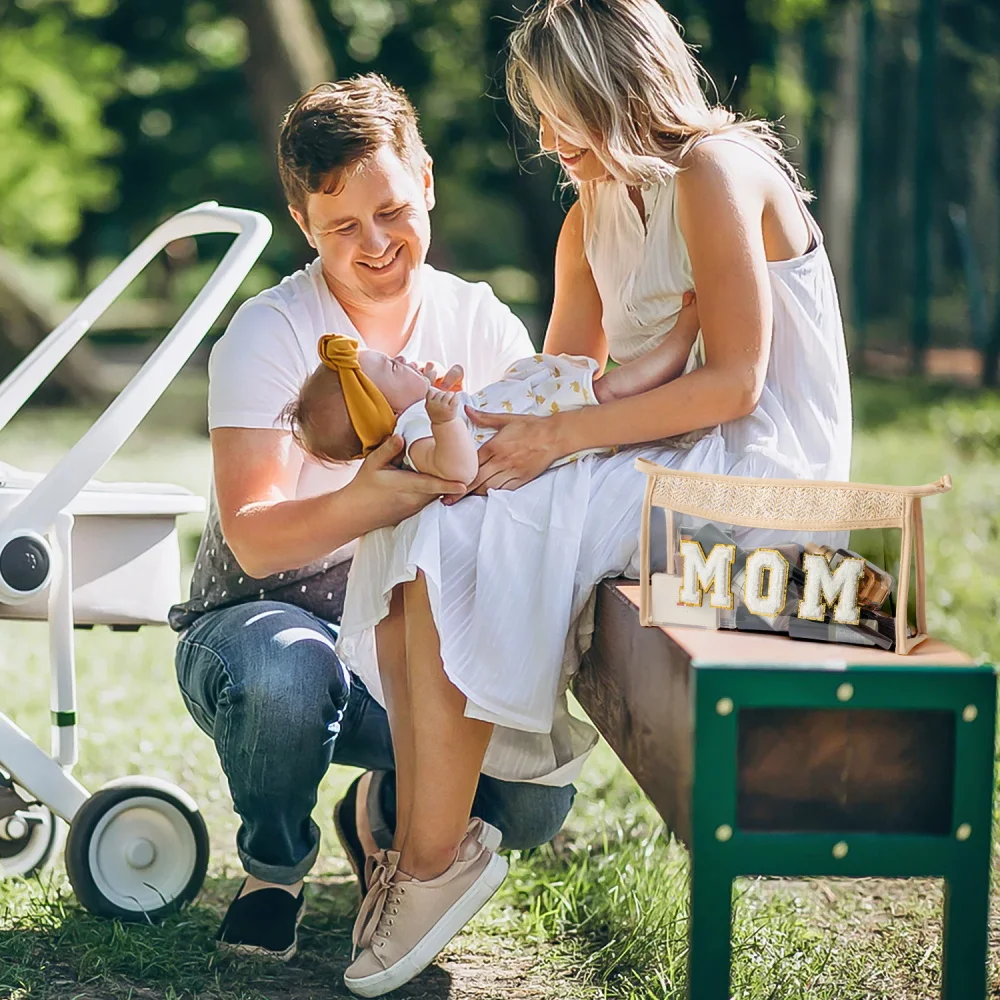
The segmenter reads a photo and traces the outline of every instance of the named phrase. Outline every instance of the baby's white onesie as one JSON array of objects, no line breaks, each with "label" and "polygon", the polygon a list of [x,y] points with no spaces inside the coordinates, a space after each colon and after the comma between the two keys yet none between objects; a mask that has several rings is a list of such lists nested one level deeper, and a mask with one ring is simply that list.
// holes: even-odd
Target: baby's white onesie
[{"label": "baby's white onesie", "polygon": [[[495,435],[495,429],[475,426],[465,412],[465,405],[488,412],[544,416],[589,405],[599,405],[592,385],[598,366],[594,359],[584,356],[538,354],[518,361],[508,368],[501,380],[487,385],[480,391],[472,394],[460,392],[459,416],[468,426],[477,448]],[[412,468],[409,452],[413,442],[432,436],[432,426],[427,414],[425,400],[419,400],[398,416],[395,432],[404,438],[406,463]],[[560,465],[576,460],[581,452],[559,459],[555,464]],[[605,452],[612,449],[595,449],[586,453]]]}]

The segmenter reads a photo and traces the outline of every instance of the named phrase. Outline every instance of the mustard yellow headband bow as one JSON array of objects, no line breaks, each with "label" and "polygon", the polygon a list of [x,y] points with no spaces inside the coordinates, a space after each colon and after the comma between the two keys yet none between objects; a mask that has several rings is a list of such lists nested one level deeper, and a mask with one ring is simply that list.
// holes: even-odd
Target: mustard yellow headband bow
[{"label": "mustard yellow headband bow", "polygon": [[318,346],[319,357],[324,365],[338,372],[350,420],[362,444],[361,458],[366,456],[392,434],[396,423],[396,415],[383,394],[367,375],[361,370],[358,361],[358,344],[356,340],[342,335],[325,335],[320,338]]}]

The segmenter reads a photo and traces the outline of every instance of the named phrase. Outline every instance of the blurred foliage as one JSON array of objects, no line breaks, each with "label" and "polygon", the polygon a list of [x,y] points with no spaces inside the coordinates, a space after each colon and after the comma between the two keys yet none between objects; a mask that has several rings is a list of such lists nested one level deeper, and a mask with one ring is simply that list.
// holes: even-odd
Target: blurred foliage
[{"label": "blurred foliage", "polygon": [[940,407],[935,413],[935,422],[942,427],[959,455],[966,459],[977,458],[995,461],[1000,451],[1000,410],[983,408],[977,404],[963,403]]},{"label": "blurred foliage", "polygon": [[[99,257],[119,257],[164,216],[200,200],[214,198],[268,211],[279,227],[267,257],[279,272],[300,263],[306,249],[285,219],[275,191],[273,153],[262,145],[251,114],[245,62],[250,42],[245,27],[223,0],[170,4],[143,0],[0,0],[0,143],[19,152],[0,166],[0,242],[35,251],[68,243],[78,265],[80,286],[89,284],[91,263]],[[519,156],[511,144],[513,123],[502,97],[502,48],[521,5],[494,0],[315,0],[315,11],[341,76],[376,68],[409,90],[420,110],[425,137],[436,160],[440,206],[435,215],[436,261],[475,272],[513,264],[534,272],[542,299],[549,293],[552,250],[564,207],[551,164],[532,160],[532,137],[522,137]],[[739,99],[755,59],[768,61],[776,36],[824,8],[829,0],[730,0],[725,4],[683,0],[674,7],[718,81],[737,81],[729,96]]]},{"label": "blurred foliage", "polygon": [[[165,3],[147,0],[0,0],[0,226],[0,245],[28,253],[71,258],[64,295],[83,291],[165,216],[211,198],[265,211],[277,226],[257,280],[263,284],[301,264],[310,253],[283,210],[271,145],[262,139],[251,97],[262,84],[247,68],[252,39],[228,0]],[[379,70],[412,94],[436,165],[438,194],[431,261],[465,273],[520,269],[526,278],[511,284],[534,295],[541,311],[551,297],[553,247],[568,199],[550,162],[534,158],[534,137],[517,130],[502,94],[503,48],[525,0],[309,0],[339,75]],[[916,115],[934,113],[941,131],[935,259],[941,294],[961,295],[963,268],[946,213],[949,201],[966,205],[986,275],[997,271],[999,216],[990,152],[1000,120],[1000,8],[994,0],[942,0],[939,104],[934,110],[913,107],[917,0],[877,0],[877,65],[873,77],[875,168],[870,250],[880,278],[873,285],[873,318],[905,316],[909,291],[905,237],[910,233],[910,152]],[[849,56],[843,16],[858,0],[672,0],[668,5],[702,60],[723,102],[783,121],[808,184],[822,195],[832,121],[845,110],[837,94],[839,68]],[[179,295],[173,274],[194,264],[182,256],[150,276],[144,295]]]},{"label": "blurred foliage", "polygon": [[94,27],[102,41],[121,52],[120,92],[106,107],[106,121],[123,139],[116,161],[121,178],[115,211],[85,216],[72,250],[79,266],[81,284],[88,284],[88,269],[94,258],[122,256],[167,215],[205,200],[218,200],[272,213],[271,164],[264,154],[252,119],[242,67],[248,51],[247,34],[242,22],[226,13],[225,4],[201,2],[168,5],[151,0],[111,1],[109,13]]},{"label": "blurred foliage", "polygon": [[[993,0],[941,0],[934,102],[920,107],[915,99],[920,58],[917,24],[920,0],[877,0],[869,100],[871,110],[870,211],[865,221],[868,253],[864,262],[871,277],[869,284],[870,319],[906,317],[912,292],[915,144],[920,119],[933,118],[934,128],[932,224],[932,293],[940,299],[953,295],[963,298],[968,294],[967,263],[979,271],[981,282],[995,294],[1000,291],[1000,245],[996,239],[1000,220],[1000,145],[996,142],[1000,121],[1000,5]],[[967,214],[975,261],[963,261],[961,242],[949,213],[956,208]],[[968,344],[972,337],[968,315],[962,315],[961,339]],[[932,319],[936,339],[941,343],[952,338]]]},{"label": "blurred foliage", "polygon": [[917,484],[931,482],[947,472],[953,478],[954,490],[924,501],[929,632],[976,656],[996,661],[1000,631],[1000,594],[996,585],[996,568],[1000,563],[1000,519],[995,498],[1000,487],[1000,464],[996,461],[1000,435],[1000,393],[921,384],[914,381],[887,382],[883,380],[854,379],[856,439],[851,479],[862,482]]},{"label": "blurred foliage", "polygon": [[117,47],[94,40],[94,20],[106,13],[113,0],[39,0],[16,3],[0,0],[0,183],[0,233],[7,248],[63,245],[79,231],[83,211],[111,209],[115,206],[117,173],[110,161],[122,149],[118,134],[104,122],[105,108],[117,95],[122,54]]}]

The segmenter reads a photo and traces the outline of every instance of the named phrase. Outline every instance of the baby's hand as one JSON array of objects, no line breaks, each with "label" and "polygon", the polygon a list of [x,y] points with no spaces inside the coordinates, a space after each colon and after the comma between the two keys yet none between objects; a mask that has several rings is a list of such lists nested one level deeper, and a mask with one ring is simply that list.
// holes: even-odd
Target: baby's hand
[{"label": "baby's hand", "polygon": [[432,386],[428,388],[427,394],[425,399],[426,411],[432,424],[442,424],[450,422],[456,418],[459,408],[459,398],[456,393],[437,389]]}]

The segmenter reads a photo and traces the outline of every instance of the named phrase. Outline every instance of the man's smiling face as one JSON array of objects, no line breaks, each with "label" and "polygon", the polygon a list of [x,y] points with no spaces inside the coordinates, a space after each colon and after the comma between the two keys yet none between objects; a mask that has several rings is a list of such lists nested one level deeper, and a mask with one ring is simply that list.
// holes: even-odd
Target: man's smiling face
[{"label": "man's smiling face", "polygon": [[330,289],[345,307],[394,302],[407,295],[424,260],[430,243],[429,212],[434,203],[433,179],[429,159],[420,169],[404,162],[387,146],[383,146],[359,168],[348,170],[331,193],[315,192],[308,195],[305,215],[292,206],[290,211],[311,245],[318,251]]}]

